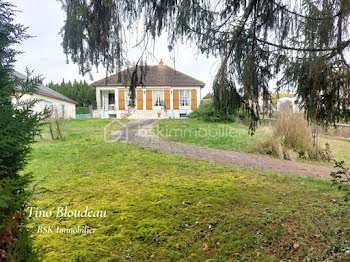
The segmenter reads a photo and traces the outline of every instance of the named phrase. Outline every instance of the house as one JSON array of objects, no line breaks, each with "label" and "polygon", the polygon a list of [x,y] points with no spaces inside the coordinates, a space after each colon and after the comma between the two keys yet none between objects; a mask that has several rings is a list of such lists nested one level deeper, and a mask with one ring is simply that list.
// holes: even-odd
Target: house
[{"label": "house", "polygon": [[118,74],[112,75],[104,79],[97,81],[92,84],[96,89],[97,110],[94,111],[94,117],[109,118],[121,118],[128,117],[132,119],[172,118],[179,118],[184,117],[200,105],[201,97],[201,89],[206,85],[202,82],[176,70],[164,64],[162,59],[158,65],[149,66],[141,68],[139,67],[137,73],[141,76],[141,70],[146,68],[146,74],[141,85],[136,87],[135,109],[129,106],[129,95],[130,77],[126,77],[132,73],[135,68],[131,67],[123,71]]},{"label": "house", "polygon": [[[68,119],[76,117],[76,106],[77,102],[74,101],[53,90],[49,88],[44,85],[39,85],[35,93],[21,95],[19,99],[15,96],[13,97],[12,102],[14,105],[18,104],[22,101],[28,101],[36,99],[38,101],[33,108],[34,112],[42,112],[46,108],[51,108],[54,115],[60,118]],[[26,79],[26,76],[20,73],[15,71],[14,74],[19,78]],[[16,87],[16,92],[22,92],[22,87]]]},{"label": "house", "polygon": [[290,94],[280,97],[278,97],[276,103],[276,109],[279,113],[280,112],[290,111],[295,113],[302,112],[302,110],[298,104],[297,96],[294,94]]},{"label": "house", "polygon": [[211,93],[207,93],[209,94],[205,95],[201,101],[201,103],[208,103],[212,101],[213,99],[213,94]]}]

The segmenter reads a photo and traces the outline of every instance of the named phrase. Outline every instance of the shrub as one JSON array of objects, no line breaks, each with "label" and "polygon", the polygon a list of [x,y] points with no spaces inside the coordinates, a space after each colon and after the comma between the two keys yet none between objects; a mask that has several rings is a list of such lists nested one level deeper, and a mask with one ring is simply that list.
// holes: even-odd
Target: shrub
[{"label": "shrub", "polygon": [[89,107],[76,107],[76,114],[90,114],[90,110]]},{"label": "shrub", "polygon": [[234,122],[238,119],[243,120],[248,119],[248,115],[244,109],[242,108],[239,109],[235,112],[231,114],[225,115],[223,115],[216,111],[214,105],[212,101],[211,101],[207,103],[202,103],[198,108],[193,110],[193,111],[189,116],[190,118],[202,120],[212,122]]},{"label": "shrub", "polygon": [[284,159],[283,147],[281,143],[281,139],[279,137],[275,137],[272,129],[270,128],[271,129],[266,129],[265,134],[265,135],[260,139],[258,149],[259,147],[259,153],[271,155],[275,156],[281,159]]},{"label": "shrub", "polygon": [[207,121],[211,121],[218,116],[215,113],[214,107],[212,102],[207,102],[209,103],[203,103],[189,115],[190,118],[198,119]]},{"label": "shrub", "polygon": [[62,132],[62,128],[64,124],[64,120],[59,118],[50,118],[47,122],[49,126],[49,129],[52,141],[53,140],[63,140],[65,139]]},{"label": "shrub", "polygon": [[343,161],[334,161],[335,165],[335,168],[338,170],[335,172],[331,172],[330,176],[332,177],[332,183],[338,187],[338,189],[343,191],[344,193],[344,200],[346,201],[350,201],[350,169],[345,167],[345,162]]},{"label": "shrub", "polygon": [[[269,131],[259,143],[260,153],[271,154],[282,159],[294,160],[298,157],[312,158],[316,158],[316,151],[313,145],[312,131],[310,126],[301,113],[284,112],[279,114],[277,120]],[[322,156],[322,152],[317,152],[319,156]]]},{"label": "shrub", "polygon": [[303,113],[282,112],[284,113],[279,113],[277,121],[274,127],[274,133],[277,137],[281,137],[283,146],[287,148],[292,149],[300,153],[308,152],[310,154],[313,150],[314,152],[313,145],[312,130],[308,123],[305,119]]},{"label": "shrub", "polygon": [[[41,82],[40,77],[30,78],[31,72],[27,71],[27,79],[22,79],[14,76],[13,65],[17,51],[13,49],[13,45],[17,44],[27,37],[25,33],[26,29],[24,26],[13,23],[14,14],[13,5],[4,1],[0,1],[0,81],[1,85],[0,90],[0,261],[36,261],[35,253],[32,250],[28,231],[24,226],[26,223],[24,208],[28,200],[30,193],[27,189],[31,180],[30,174],[23,173],[31,149],[31,145],[34,141],[34,137],[40,133],[41,122],[47,117],[48,112],[40,113],[35,113],[33,109],[37,101],[33,99],[23,99],[23,95],[27,93],[33,93]],[[17,86],[21,86],[21,92],[16,92]]]}]

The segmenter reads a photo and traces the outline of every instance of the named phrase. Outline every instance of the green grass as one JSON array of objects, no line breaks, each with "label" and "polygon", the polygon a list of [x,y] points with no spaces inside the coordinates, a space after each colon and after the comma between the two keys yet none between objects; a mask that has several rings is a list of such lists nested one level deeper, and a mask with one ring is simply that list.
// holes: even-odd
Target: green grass
[{"label": "green grass", "polygon": [[86,235],[54,234],[35,234],[35,245],[41,248],[44,261],[119,261],[123,260],[140,261],[205,261],[211,259],[215,261],[279,261],[285,257],[294,260],[308,256],[311,260],[323,260],[323,255],[329,248],[329,241],[336,242],[339,236],[332,233],[343,224],[349,222],[343,212],[342,195],[326,181],[282,175],[270,172],[227,166],[158,153],[127,144],[103,142],[104,127],[110,120],[74,120],[66,123],[64,129],[66,141],[49,141],[46,128],[42,141],[35,144],[31,160],[26,171],[33,172],[35,191],[31,206],[37,206],[43,210],[54,210],[60,206],[67,206],[71,209],[85,210],[85,205],[94,210],[107,210],[107,218],[35,218],[30,224],[35,231],[37,226],[70,227],[87,225],[96,229],[96,233]]},{"label": "green grass", "polygon": [[[348,141],[344,139],[340,140],[339,138],[321,137],[319,139],[320,146],[324,151],[326,148],[326,144],[327,142],[330,146],[331,152],[335,161],[344,161],[345,163],[344,167],[350,168],[350,141]],[[334,166],[334,161],[323,161],[319,159],[318,160],[314,159],[309,159],[307,160],[299,158],[301,159],[297,159],[302,162],[315,164],[326,165],[330,165]]]},{"label": "green grass", "polygon": [[[185,143],[193,144],[210,147],[242,152],[255,153],[259,153],[259,143],[266,134],[266,130],[263,128],[258,128],[254,136],[248,135],[248,127],[242,124],[232,123],[215,123],[194,119],[182,119],[180,120],[168,119],[159,121],[157,125],[154,128],[154,133],[164,138]],[[346,162],[347,166],[350,166],[350,141],[333,139],[331,138],[320,138],[320,146],[325,150],[325,144],[329,143],[334,158],[338,161],[342,160]],[[299,161],[311,163],[316,163],[328,165],[333,165],[332,161],[328,162],[319,160],[312,160],[298,159]]]},{"label": "green grass", "polygon": [[155,124],[154,133],[162,137],[175,140],[181,142],[229,150],[254,153],[253,152],[258,152],[257,143],[265,133],[261,130],[257,130],[254,136],[248,135],[248,127],[242,124],[230,123],[216,123],[193,119],[168,119],[159,121],[156,126]]},{"label": "green grass", "polygon": [[350,140],[340,140],[327,138],[323,138],[319,141],[322,143],[323,148],[325,148],[325,144],[328,143],[329,143],[331,151],[335,160],[340,161],[345,161],[350,168]]}]

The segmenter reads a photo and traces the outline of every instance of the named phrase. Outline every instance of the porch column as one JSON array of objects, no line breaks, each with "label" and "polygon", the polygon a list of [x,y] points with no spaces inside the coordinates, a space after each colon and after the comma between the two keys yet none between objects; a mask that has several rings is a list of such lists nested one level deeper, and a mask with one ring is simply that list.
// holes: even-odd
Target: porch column
[{"label": "porch column", "polygon": [[106,110],[106,103],[105,94],[105,90],[101,90],[102,102],[102,109],[105,110]]},{"label": "porch column", "polygon": [[104,101],[104,109],[107,110],[109,109],[109,96],[108,89],[106,92],[106,89],[103,93]]},{"label": "porch column", "polygon": [[103,109],[102,108],[101,101],[101,90],[98,88],[96,88],[96,104],[97,110]]}]

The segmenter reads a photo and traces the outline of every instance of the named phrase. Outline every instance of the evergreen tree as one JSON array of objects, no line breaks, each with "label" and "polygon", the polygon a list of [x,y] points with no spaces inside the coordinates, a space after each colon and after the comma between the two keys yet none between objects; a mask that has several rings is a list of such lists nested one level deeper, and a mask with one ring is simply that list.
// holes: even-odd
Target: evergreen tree
[{"label": "evergreen tree", "polygon": [[75,101],[79,104],[76,105],[79,107],[87,107],[91,105],[96,105],[96,92],[95,88],[90,85],[85,81],[80,81],[82,80],[78,81],[74,80],[72,84],[70,80],[66,83],[63,79],[61,83],[62,84],[55,84],[52,82],[48,83],[48,87],[54,90]]},{"label": "evergreen tree", "polygon": [[[35,257],[32,252],[28,230],[21,225],[25,224],[24,208],[29,195],[27,188],[31,176],[28,174],[20,174],[27,162],[28,154],[31,149],[31,144],[34,140],[34,136],[38,134],[40,125],[39,123],[45,115],[41,113],[37,114],[32,111],[32,108],[37,101],[20,102],[20,98],[24,93],[33,92],[41,81],[39,77],[29,78],[30,72],[27,72],[28,79],[19,79],[14,76],[13,65],[17,51],[11,47],[19,43],[28,36],[25,34],[26,28],[21,25],[13,24],[14,7],[7,2],[0,0],[0,260],[13,261],[34,261]],[[15,94],[18,86],[22,88],[21,94]]]},{"label": "evergreen tree", "polygon": [[[67,18],[62,31],[64,52],[78,65],[82,74],[90,72],[92,67],[102,64],[110,72],[118,71],[129,63],[125,58],[125,51],[131,45],[125,37],[126,30],[132,30],[142,35],[140,42],[145,44],[145,48],[163,32],[168,34],[169,50],[173,50],[176,42],[188,40],[197,45],[199,51],[207,55],[211,54],[222,60],[214,82],[214,100],[217,110],[223,114],[228,114],[243,105],[250,113],[252,120],[252,130],[259,119],[259,97],[263,98],[265,103],[270,103],[272,89],[268,87],[272,79],[277,83],[276,91],[287,89],[296,91],[300,103],[304,108],[308,118],[322,124],[334,123],[341,119],[348,119],[350,115],[349,109],[350,105],[350,66],[346,56],[350,43],[348,35],[350,10],[350,0],[302,0],[298,1],[280,0],[220,0],[216,1],[206,0],[197,1],[187,0],[178,1],[168,0],[157,1],[139,0],[62,0],[63,5]],[[147,59],[146,54],[140,61]]]}]

